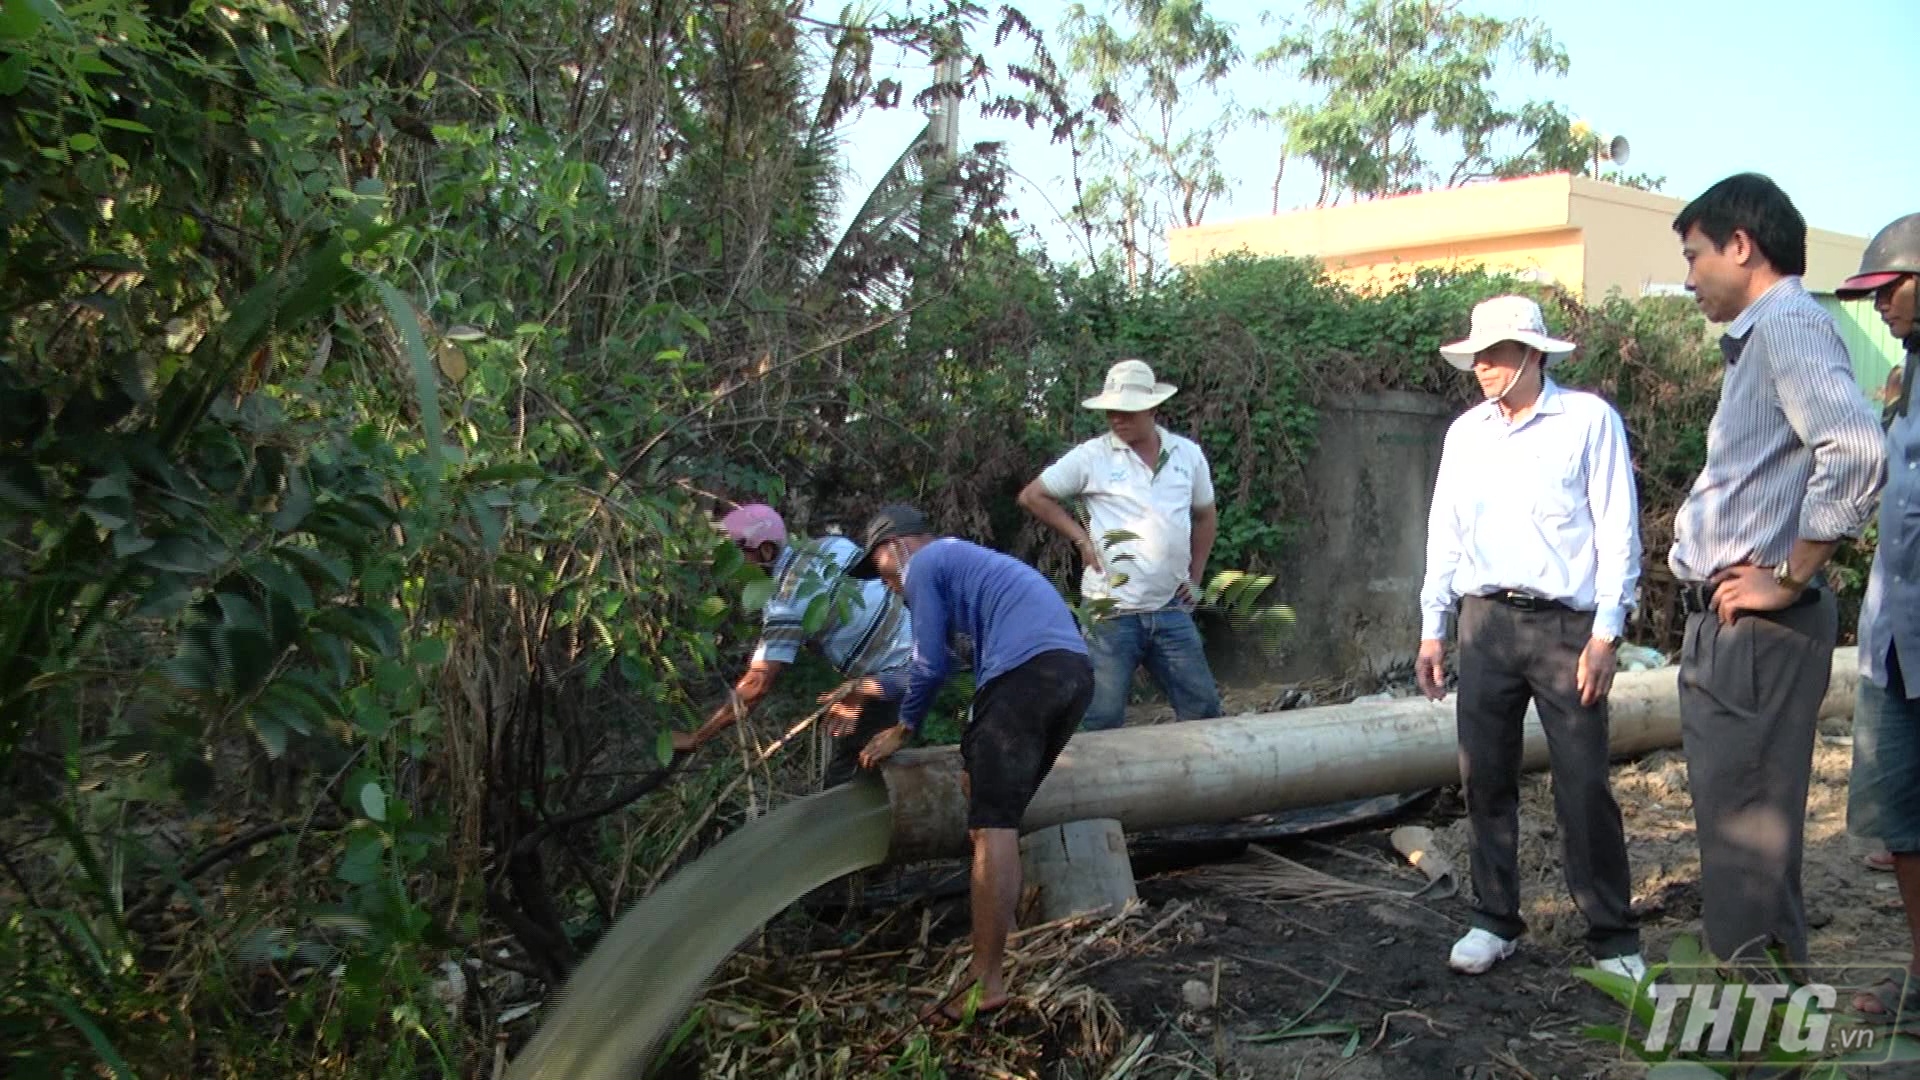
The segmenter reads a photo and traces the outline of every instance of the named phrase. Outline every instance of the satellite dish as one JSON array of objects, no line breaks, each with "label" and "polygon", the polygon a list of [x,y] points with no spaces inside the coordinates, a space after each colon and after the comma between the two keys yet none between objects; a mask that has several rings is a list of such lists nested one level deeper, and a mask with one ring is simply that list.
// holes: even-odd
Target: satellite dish
[{"label": "satellite dish", "polygon": [[1624,136],[1614,136],[1607,145],[1605,154],[1606,158],[1618,165],[1623,166],[1629,161],[1630,144]]}]

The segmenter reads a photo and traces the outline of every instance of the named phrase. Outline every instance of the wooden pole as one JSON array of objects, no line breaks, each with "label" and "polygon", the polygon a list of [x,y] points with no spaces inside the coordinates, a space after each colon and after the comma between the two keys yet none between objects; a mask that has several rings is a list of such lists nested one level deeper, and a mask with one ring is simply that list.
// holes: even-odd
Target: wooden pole
[{"label": "wooden pole", "polygon": [[[1025,830],[1091,819],[1114,819],[1127,831],[1233,820],[1260,813],[1456,784],[1459,779],[1453,698],[1437,702],[1413,698],[1076,734],[1032,802],[1022,823]],[[961,856],[968,851],[958,752],[951,748],[901,752],[882,769],[893,814],[890,862]],[[1681,744],[1676,667],[1618,674],[1610,696],[1611,747],[1616,758],[1633,756]],[[1850,714],[1857,680],[1857,650],[1837,649],[1822,716]],[[1547,765],[1546,743],[1536,713],[1528,711],[1524,766],[1532,771]]]}]

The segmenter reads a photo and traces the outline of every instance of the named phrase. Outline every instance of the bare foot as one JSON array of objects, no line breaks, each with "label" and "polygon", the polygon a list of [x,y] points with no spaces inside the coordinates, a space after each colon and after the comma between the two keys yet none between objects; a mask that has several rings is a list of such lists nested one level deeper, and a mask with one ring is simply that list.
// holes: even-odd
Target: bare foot
[{"label": "bare foot", "polygon": [[985,994],[976,983],[965,990],[927,1007],[920,1013],[920,1020],[928,1025],[961,1024],[966,1022],[969,1012],[977,1019],[984,1018],[1004,1008],[1012,1000],[1004,990],[992,995]]}]

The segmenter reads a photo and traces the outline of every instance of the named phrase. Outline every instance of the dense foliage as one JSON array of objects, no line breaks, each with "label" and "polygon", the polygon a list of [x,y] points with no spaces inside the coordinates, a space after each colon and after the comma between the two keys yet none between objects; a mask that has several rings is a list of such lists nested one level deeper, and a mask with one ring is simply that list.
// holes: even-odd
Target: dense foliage
[{"label": "dense foliage", "polygon": [[[1074,406],[1115,358],[1142,354],[1182,389],[1168,420],[1212,448],[1224,507],[1216,565],[1283,571],[1294,524],[1289,511],[1326,396],[1376,389],[1465,390],[1431,355],[1498,279],[1424,276],[1378,295],[1350,293],[1304,261],[1232,261],[1131,285],[1115,270],[1052,267],[1002,227],[994,152],[913,144],[870,192],[841,193],[837,131],[854,108],[898,103],[899,88],[871,74],[876,40],[945,56],[963,31],[1033,41],[1019,14],[953,5],[928,18],[848,28],[812,22],[775,3],[314,4],[10,0],[0,10],[0,230],[0,940],[0,1069],[13,1076],[480,1075],[491,1066],[500,1005],[564,974],[610,918],[720,828],[767,805],[781,783],[742,753],[672,777],[658,767],[658,737],[706,703],[745,632],[741,594],[757,575],[708,524],[717,501],[772,498],[814,529],[852,520],[886,494],[921,498],[946,528],[999,544],[1064,575],[1066,554],[1013,508],[1018,487],[1095,421]],[[1590,310],[1560,298],[1554,316],[1589,344],[1577,373],[1629,411],[1650,509],[1673,499],[1698,461],[1715,371],[1692,310],[1612,300]],[[1008,71],[1021,96],[965,86],[981,108],[1074,128],[1043,50]]]}]

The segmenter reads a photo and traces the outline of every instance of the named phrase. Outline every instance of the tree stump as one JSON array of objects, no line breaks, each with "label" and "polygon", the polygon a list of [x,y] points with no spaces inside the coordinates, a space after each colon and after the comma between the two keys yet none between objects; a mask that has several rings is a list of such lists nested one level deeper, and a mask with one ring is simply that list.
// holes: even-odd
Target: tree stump
[{"label": "tree stump", "polygon": [[1022,868],[1026,884],[1038,892],[1038,920],[1044,922],[1079,914],[1114,911],[1137,896],[1125,839],[1120,823],[1113,819],[1089,819],[1040,829],[1021,838]]}]

